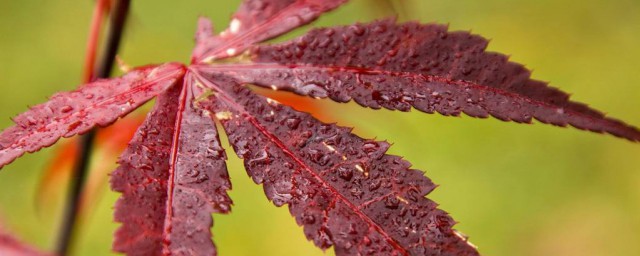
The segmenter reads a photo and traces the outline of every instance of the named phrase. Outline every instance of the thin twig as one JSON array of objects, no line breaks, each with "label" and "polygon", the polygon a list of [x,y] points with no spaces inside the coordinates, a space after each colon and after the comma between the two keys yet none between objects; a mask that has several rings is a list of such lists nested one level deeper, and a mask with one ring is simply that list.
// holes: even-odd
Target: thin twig
[{"label": "thin twig", "polygon": [[[76,225],[82,196],[82,192],[88,171],[92,146],[95,135],[95,129],[91,129],[93,130],[82,136],[80,149],[77,156],[73,174],[70,183],[68,198],[64,212],[56,250],[56,254],[62,256],[68,255],[70,246],[74,239],[74,232]],[[130,4],[130,0],[117,0],[111,16],[109,29],[103,54],[102,53],[100,64],[95,72],[95,78],[105,78],[109,77],[115,60],[115,56],[118,50]]]}]

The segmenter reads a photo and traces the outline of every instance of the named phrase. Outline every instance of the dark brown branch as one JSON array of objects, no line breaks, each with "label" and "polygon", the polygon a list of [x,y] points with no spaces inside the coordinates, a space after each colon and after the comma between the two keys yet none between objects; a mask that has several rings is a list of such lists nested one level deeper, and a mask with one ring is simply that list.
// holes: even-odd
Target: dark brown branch
[{"label": "dark brown branch", "polygon": [[[74,231],[76,224],[84,186],[89,167],[91,151],[96,132],[95,129],[82,136],[80,150],[77,156],[76,161],[70,183],[67,202],[65,207],[56,250],[56,255],[67,255],[69,252],[69,248],[74,239]],[[117,0],[111,16],[109,29],[104,50],[98,67],[94,74],[93,78],[106,78],[110,76],[116,54],[118,50],[123,32],[130,4],[130,0]]]}]

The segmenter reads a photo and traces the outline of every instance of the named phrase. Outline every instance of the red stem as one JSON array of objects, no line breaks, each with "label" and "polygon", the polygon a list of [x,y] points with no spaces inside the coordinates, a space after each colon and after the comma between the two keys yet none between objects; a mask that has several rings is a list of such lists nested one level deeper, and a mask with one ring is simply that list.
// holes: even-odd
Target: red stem
[{"label": "red stem", "polygon": [[86,47],[86,53],[85,57],[84,66],[83,77],[82,82],[85,83],[91,82],[94,78],[94,74],[96,54],[98,47],[98,43],[101,29],[103,24],[104,18],[104,14],[106,11],[109,0],[97,0],[93,13],[90,28],[90,30]]}]

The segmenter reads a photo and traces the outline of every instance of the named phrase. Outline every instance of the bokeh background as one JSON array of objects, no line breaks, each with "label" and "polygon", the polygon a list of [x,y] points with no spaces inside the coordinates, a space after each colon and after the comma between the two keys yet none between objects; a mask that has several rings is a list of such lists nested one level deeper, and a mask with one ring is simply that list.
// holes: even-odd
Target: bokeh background
[{"label": "bokeh background", "polygon": [[[406,113],[362,109],[354,105],[320,101],[315,107],[325,120],[356,127],[355,132],[364,137],[384,139],[394,143],[390,153],[404,156],[441,186],[430,195],[460,223],[455,227],[466,234],[484,255],[640,255],[640,145],[607,136],[539,124],[525,125],[465,117],[453,118],[416,112]],[[452,30],[470,30],[491,39],[490,50],[504,53],[535,71],[533,76],[573,94],[574,98],[636,125],[640,124],[640,2],[636,0],[510,0],[389,0],[353,0],[350,4],[320,19],[315,25],[324,26],[364,22],[394,14],[401,20],[449,23]],[[86,35],[94,1],[2,0],[0,7],[0,128],[11,125],[9,118],[25,110],[26,106],[40,103],[56,91],[72,89],[80,82]],[[230,173],[234,187],[230,194],[235,202],[231,216],[215,215],[214,237],[221,255],[332,255],[333,251],[322,252],[307,241],[286,208],[274,208],[265,198],[261,188],[250,181],[234,154],[228,150]],[[209,15],[218,29],[223,28],[240,0],[213,1],[195,0],[176,1],[134,1],[120,56],[132,66],[174,60],[186,62],[189,58],[197,15]],[[44,250],[54,246],[60,215],[62,189],[41,199],[36,196],[45,169],[60,145],[22,158],[0,171],[0,226]],[[118,225],[112,221],[112,207],[118,196],[105,186],[98,186],[99,193],[88,202],[77,242],[73,247],[74,255],[109,255],[113,232]],[[310,27],[304,27],[293,33],[298,36]],[[112,166],[116,159],[103,159]]]}]

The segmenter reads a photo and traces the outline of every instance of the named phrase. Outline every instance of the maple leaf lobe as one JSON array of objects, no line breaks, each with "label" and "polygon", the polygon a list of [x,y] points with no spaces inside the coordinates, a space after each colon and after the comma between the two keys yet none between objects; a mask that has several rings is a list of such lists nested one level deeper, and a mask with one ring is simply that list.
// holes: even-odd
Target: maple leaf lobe
[{"label": "maple leaf lobe", "polygon": [[100,80],[82,86],[75,91],[58,93],[54,94],[46,103],[34,106],[30,110],[19,115],[12,120],[17,124],[6,129],[0,134],[0,168],[27,152],[34,152],[44,147],[48,147],[62,137],[68,137],[83,133],[95,126],[106,126],[135,109],[176,82],[184,73],[184,65],[176,63],[168,63],[157,66],[148,66],[137,69],[119,78]]},{"label": "maple leaf lobe", "polygon": [[350,133],[350,129],[322,123],[309,115],[294,110],[286,106],[266,100],[228,78],[203,75],[201,83],[217,91],[210,101],[203,101],[203,106],[213,112],[230,111],[237,117],[221,121],[235,151],[243,159],[246,170],[256,183],[262,184],[266,195],[277,206],[288,204],[291,213],[299,224],[304,226],[305,235],[319,247],[325,249],[333,246],[338,255],[354,255],[358,253],[368,255],[417,255],[434,254],[477,255],[476,250],[452,231],[453,220],[444,212],[436,208],[437,204],[423,197],[436,186],[419,171],[410,169],[410,164],[399,157],[384,154],[389,146],[386,142],[377,142],[360,138]]},{"label": "maple leaf lobe", "polygon": [[165,93],[159,96],[157,103],[145,122],[138,130],[129,146],[120,158],[118,169],[113,173],[111,181],[112,190],[123,193],[115,208],[115,220],[122,223],[115,236],[114,250],[134,255],[176,255],[200,253],[208,255],[216,255],[216,248],[211,240],[212,212],[224,213],[228,212],[232,203],[226,192],[231,186],[225,164],[226,156],[220,145],[218,136],[213,120],[198,109],[193,106],[193,87],[189,86],[191,77],[187,75],[185,79],[185,85],[175,86]]},{"label": "maple leaf lobe", "polygon": [[362,106],[407,111],[413,107],[423,112],[457,116],[462,113],[475,117],[493,116],[501,120],[528,123],[534,118],[542,122],[560,126],[572,125],[577,128],[597,132],[605,132],[634,141],[640,141],[640,131],[583,104],[569,100],[569,95],[540,81],[530,79],[530,72],[520,64],[509,62],[507,57],[501,54],[485,52],[488,41],[481,37],[464,32],[448,32],[446,26],[430,24],[424,25],[414,22],[397,24],[391,19],[371,23],[313,30],[307,34],[291,41],[274,45],[257,46],[252,49],[253,63],[210,68],[211,73],[217,70],[233,76],[240,82],[275,88],[315,97],[328,97],[339,102],[346,102],[352,99]]},{"label": "maple leaf lobe", "polygon": [[241,53],[254,44],[270,39],[313,21],[323,14],[343,4],[348,0],[248,0],[243,2],[232,18],[229,27],[217,36],[212,36],[210,21],[200,20],[196,36],[197,42],[192,54],[192,62],[196,63],[231,57]]}]

